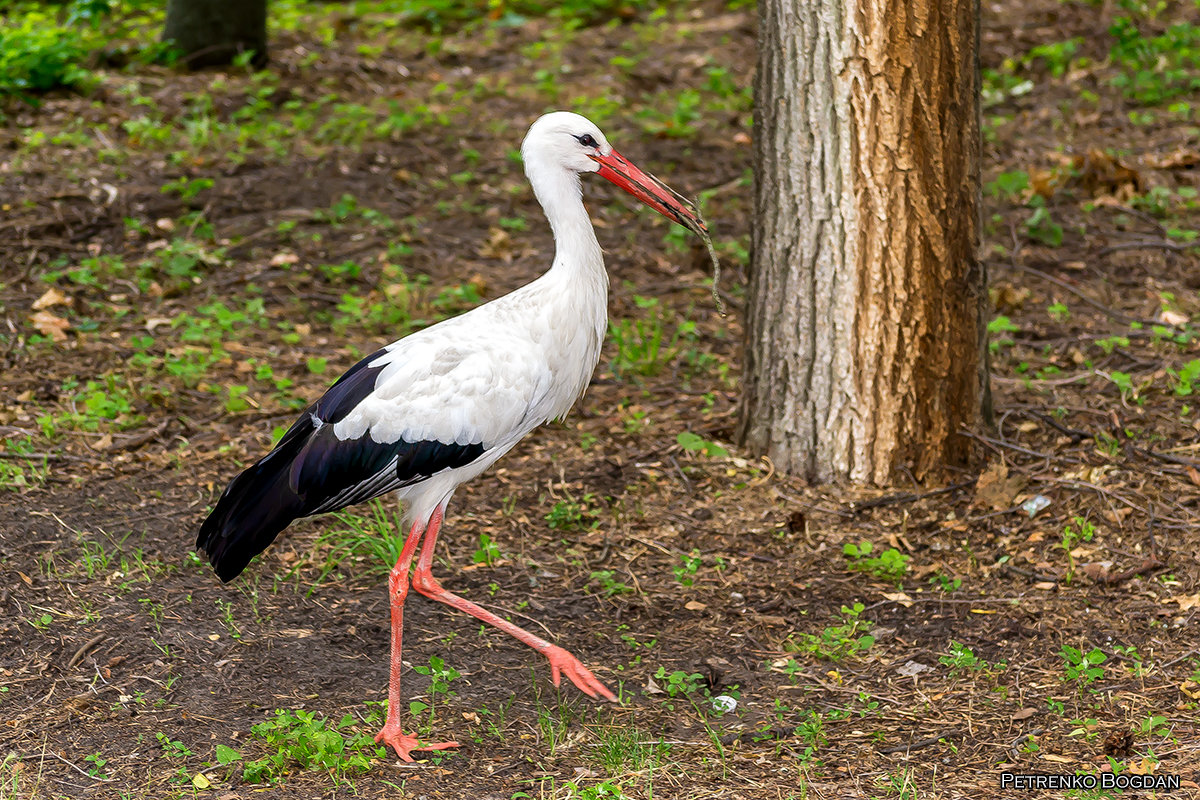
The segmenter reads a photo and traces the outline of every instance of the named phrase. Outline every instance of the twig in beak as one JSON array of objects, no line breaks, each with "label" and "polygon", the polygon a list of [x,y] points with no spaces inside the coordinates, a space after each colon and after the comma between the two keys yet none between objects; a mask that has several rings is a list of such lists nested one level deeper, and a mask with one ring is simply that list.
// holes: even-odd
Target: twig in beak
[{"label": "twig in beak", "polygon": [[711,238],[708,232],[708,227],[701,213],[698,199],[690,204],[699,223],[699,230],[695,231],[703,240],[713,265],[713,274],[711,288],[711,293],[717,310],[721,317],[727,317],[725,305],[719,293],[719,283],[721,271],[720,263]]}]

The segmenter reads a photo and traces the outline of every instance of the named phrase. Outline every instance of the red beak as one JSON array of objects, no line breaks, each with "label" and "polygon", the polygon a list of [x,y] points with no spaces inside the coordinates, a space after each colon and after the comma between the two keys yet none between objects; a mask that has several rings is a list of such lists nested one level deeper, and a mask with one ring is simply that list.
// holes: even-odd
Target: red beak
[{"label": "red beak", "polygon": [[613,149],[607,156],[588,154],[591,158],[600,164],[598,174],[629,193],[651,208],[702,237],[707,234],[707,228],[699,217],[693,204],[652,175],[643,171]]}]

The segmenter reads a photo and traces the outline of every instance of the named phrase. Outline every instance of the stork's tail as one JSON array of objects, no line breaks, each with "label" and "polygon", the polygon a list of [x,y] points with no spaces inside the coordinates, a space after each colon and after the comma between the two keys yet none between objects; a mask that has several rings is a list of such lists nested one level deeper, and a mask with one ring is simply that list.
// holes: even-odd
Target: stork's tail
[{"label": "stork's tail", "polygon": [[201,526],[197,539],[197,548],[207,553],[210,563],[221,580],[226,583],[241,573],[253,557],[265,550],[292,521],[305,515],[304,503],[291,486],[289,476],[293,462],[302,449],[313,426],[305,416],[296,424],[270,453],[233,479],[222,494],[215,508]]}]

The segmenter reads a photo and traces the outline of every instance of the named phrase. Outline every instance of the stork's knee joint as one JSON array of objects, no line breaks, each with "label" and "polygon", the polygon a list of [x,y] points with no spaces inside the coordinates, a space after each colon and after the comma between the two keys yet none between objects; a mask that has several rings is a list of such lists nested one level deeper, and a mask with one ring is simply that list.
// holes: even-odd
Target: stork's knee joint
[{"label": "stork's knee joint", "polygon": [[413,577],[412,583],[413,587],[420,593],[424,595],[430,595],[442,592],[442,588],[430,571],[423,571],[418,568]]}]

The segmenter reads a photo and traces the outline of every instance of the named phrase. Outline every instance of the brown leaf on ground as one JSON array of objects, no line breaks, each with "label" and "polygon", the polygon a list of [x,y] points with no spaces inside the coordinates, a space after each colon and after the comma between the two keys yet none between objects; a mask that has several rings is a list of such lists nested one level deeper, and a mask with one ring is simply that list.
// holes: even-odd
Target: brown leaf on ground
[{"label": "brown leaf on ground", "polygon": [[1149,154],[1143,160],[1146,165],[1157,169],[1180,169],[1193,168],[1200,164],[1200,151],[1183,148],[1177,148],[1167,153]]},{"label": "brown leaf on ground", "polygon": [[1144,190],[1145,181],[1141,173],[1124,164],[1117,158],[1098,148],[1092,147],[1085,155],[1077,156],[1072,160],[1072,167],[1075,173],[1074,181],[1094,197],[1105,196],[1112,196],[1124,201]]},{"label": "brown leaf on ground", "polygon": [[994,461],[981,474],[977,482],[973,504],[977,507],[998,511],[1012,507],[1015,498],[1027,482],[1025,476],[1018,474],[1010,475],[1007,465],[1001,461]]},{"label": "brown leaf on ground", "polygon": [[66,331],[70,329],[70,321],[43,310],[29,316],[29,320],[40,334],[50,337],[54,342],[61,342],[67,339]]},{"label": "brown leaf on ground", "polygon": [[514,250],[511,238],[506,231],[498,227],[493,227],[489,230],[488,241],[477,249],[477,253],[481,258],[497,259],[509,264],[514,259]]},{"label": "brown leaf on ground", "polygon": [[33,311],[40,311],[55,305],[69,305],[74,301],[56,288],[52,287],[45,291],[32,305]]}]

